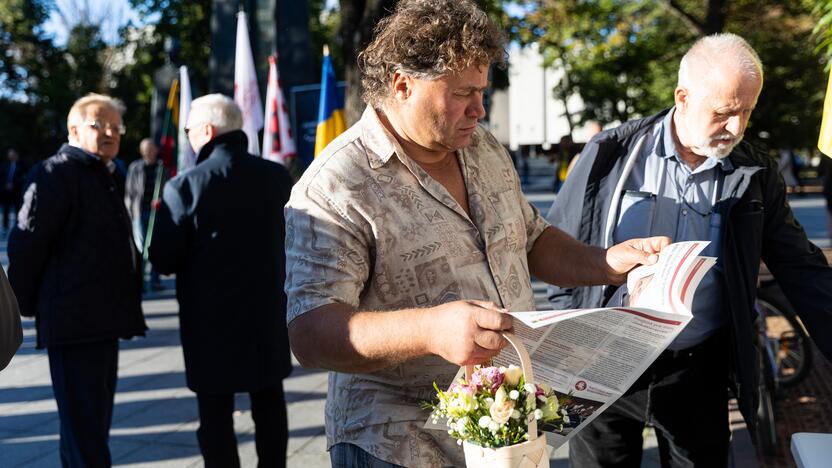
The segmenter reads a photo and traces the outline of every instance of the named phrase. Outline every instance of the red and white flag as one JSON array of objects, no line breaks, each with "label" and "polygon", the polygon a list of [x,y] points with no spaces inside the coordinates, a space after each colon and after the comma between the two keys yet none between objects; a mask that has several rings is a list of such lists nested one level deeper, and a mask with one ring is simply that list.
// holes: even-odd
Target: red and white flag
[{"label": "red and white flag", "polygon": [[275,56],[269,56],[269,70],[264,120],[265,124],[263,139],[263,158],[271,160],[287,166],[291,160],[296,157],[296,147],[291,128],[287,105],[283,93]]},{"label": "red and white flag", "polygon": [[243,130],[248,138],[248,152],[255,155],[260,155],[258,136],[259,130],[263,128],[263,119],[260,111],[263,107],[261,102],[252,52],[249,39],[246,16],[244,12],[240,11],[237,16],[238,20],[237,27],[234,86],[234,100],[241,109],[243,117]]}]

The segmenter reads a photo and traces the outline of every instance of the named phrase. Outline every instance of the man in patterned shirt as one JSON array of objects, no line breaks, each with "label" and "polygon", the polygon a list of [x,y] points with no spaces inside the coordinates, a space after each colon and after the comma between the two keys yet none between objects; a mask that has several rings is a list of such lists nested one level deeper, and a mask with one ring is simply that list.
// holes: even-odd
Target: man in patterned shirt
[{"label": "man in patterned shirt", "polygon": [[653,262],[668,238],[636,239],[605,250],[583,244],[548,224],[525,199],[509,155],[494,137],[476,124],[485,114],[482,102],[489,66],[505,59],[503,37],[486,15],[469,0],[419,0],[400,3],[393,15],[379,23],[376,37],[359,58],[367,107],[360,121],[330,144],[305,173],[294,189],[286,210],[288,320],[291,346],[302,365],[330,369],[326,417],[327,444],[334,467],[383,466],[443,466],[464,464],[461,448],[444,432],[421,430],[428,415],[419,405],[433,396],[432,382],[446,387],[460,365],[482,363],[496,354],[506,343],[499,333],[512,329],[512,319],[503,312],[535,309],[529,274],[556,285],[620,284],[634,265]]}]

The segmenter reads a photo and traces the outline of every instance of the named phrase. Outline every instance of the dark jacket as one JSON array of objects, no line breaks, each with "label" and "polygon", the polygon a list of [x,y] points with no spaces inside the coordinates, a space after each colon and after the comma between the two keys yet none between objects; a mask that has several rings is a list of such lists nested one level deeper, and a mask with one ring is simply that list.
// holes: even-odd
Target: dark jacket
[{"label": "dark jacket", "polygon": [[[721,213],[724,221],[721,262],[724,269],[725,310],[730,316],[732,383],[745,419],[753,427],[756,422],[758,370],[753,321],[756,315],[754,305],[760,260],[765,261],[803,321],[818,346],[827,358],[832,358],[832,273],[821,251],[809,241],[803,229],[795,219],[786,199],[785,186],[774,160],[743,141],[729,156],[734,168],[726,177],[724,183],[730,194],[718,201],[714,209]],[[556,199],[547,217],[550,222],[584,242],[595,245],[604,245],[605,225],[615,187],[621,177],[626,159],[638,140],[666,115],[665,111],[657,115],[626,123],[619,127],[596,135],[587,145]],[[602,306],[614,292],[615,287],[562,288],[550,287],[549,296],[554,308],[584,308]]]},{"label": "dark jacket", "polygon": [[86,342],[143,335],[146,328],[141,308],[141,260],[133,242],[131,224],[114,179],[104,164],[97,158],[76,147],[64,145],[56,155],[43,162],[32,183],[27,189],[18,222],[10,236],[8,246],[10,283],[17,297],[22,315],[36,317],[39,347]]},{"label": "dark jacket", "polygon": [[23,337],[19,310],[17,302],[4,271],[0,267],[0,370],[4,369],[9,363],[21,344]]},{"label": "dark jacket", "polygon": [[252,391],[278,384],[291,370],[286,324],[286,298],[283,288],[285,264],[284,243],[285,232],[283,210],[289,196],[292,183],[287,171],[281,165],[246,154],[247,139],[243,131],[233,131],[215,138],[201,149],[195,167],[170,180],[164,190],[163,200],[149,251],[151,262],[160,273],[176,273],[182,341],[188,386],[196,392],[217,393]]}]

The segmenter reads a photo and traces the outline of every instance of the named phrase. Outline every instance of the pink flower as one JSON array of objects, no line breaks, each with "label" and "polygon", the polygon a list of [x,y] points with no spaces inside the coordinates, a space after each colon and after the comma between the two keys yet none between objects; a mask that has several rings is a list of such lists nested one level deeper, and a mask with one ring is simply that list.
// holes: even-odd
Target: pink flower
[{"label": "pink flower", "polygon": [[502,384],[504,379],[503,373],[496,367],[488,367],[484,368],[481,368],[472,373],[470,385],[478,389],[486,389],[493,395]]}]

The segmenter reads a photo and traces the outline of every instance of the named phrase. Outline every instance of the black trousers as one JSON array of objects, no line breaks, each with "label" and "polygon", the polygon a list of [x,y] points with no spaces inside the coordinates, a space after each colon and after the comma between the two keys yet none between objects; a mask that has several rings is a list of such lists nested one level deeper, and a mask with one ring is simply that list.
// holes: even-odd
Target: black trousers
[{"label": "black trousers", "polygon": [[569,442],[570,465],[577,468],[594,467],[641,467],[644,426],[648,424],[655,428],[662,467],[704,467],[711,468],[727,466],[730,435],[727,410],[729,344],[726,332],[719,332],[702,343],[686,350],[664,352],[621,398]]},{"label": "black trousers", "polygon": [[[199,392],[197,396],[200,419],[200,425],[197,431],[197,437],[204,460],[206,468],[234,468],[240,466],[233,421],[234,401],[234,394],[207,394]],[[255,424],[255,442],[258,459],[258,467],[285,467],[288,438],[288,425],[285,400],[282,383],[277,386],[254,392],[250,392],[252,417]]]},{"label": "black trousers", "polygon": [[111,460],[108,444],[109,432],[111,424],[117,377],[118,357],[118,339],[97,342],[49,347],[48,352],[52,385],[60,419],[60,456],[63,467],[111,467]]},{"label": "black trousers", "polygon": [[0,205],[2,205],[3,219],[3,229],[8,231],[10,217],[12,212],[17,215],[22,205],[22,198],[16,194],[17,193],[4,191],[0,195]]}]

